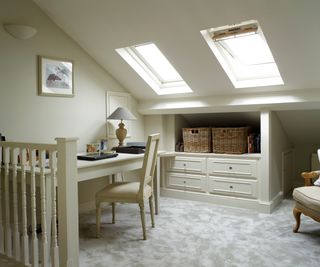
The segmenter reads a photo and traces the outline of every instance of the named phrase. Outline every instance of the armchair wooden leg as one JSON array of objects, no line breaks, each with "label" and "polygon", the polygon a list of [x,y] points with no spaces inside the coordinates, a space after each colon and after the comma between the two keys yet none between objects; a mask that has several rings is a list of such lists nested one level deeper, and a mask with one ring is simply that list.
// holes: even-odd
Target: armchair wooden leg
[{"label": "armchair wooden leg", "polygon": [[144,203],[139,203],[140,209],[141,220],[143,233],[143,239],[145,240],[147,239],[146,232],[145,217]]},{"label": "armchair wooden leg", "polygon": [[298,232],[299,226],[300,228],[300,223],[301,211],[297,208],[295,207],[293,210],[293,214],[295,218],[296,222],[296,224],[293,229],[293,232],[296,232],[294,233]]},{"label": "armchair wooden leg", "polygon": [[113,201],[112,206],[112,224],[115,224],[115,204]]},{"label": "armchair wooden leg", "polygon": [[96,237],[99,238],[100,236],[100,229],[101,213],[101,209],[100,202],[98,203],[96,203]]},{"label": "armchair wooden leg", "polygon": [[154,199],[153,194],[149,199],[149,203],[151,218],[152,225],[153,229],[155,227],[154,212]]}]

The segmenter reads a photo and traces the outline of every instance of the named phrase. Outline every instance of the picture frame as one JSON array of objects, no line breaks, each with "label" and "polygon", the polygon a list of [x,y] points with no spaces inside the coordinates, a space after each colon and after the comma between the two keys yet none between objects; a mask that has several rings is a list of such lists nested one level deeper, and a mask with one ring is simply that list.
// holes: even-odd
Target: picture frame
[{"label": "picture frame", "polygon": [[51,96],[70,97],[74,97],[74,78],[73,61],[65,59],[57,58],[42,56],[38,56],[38,95],[43,96]]}]

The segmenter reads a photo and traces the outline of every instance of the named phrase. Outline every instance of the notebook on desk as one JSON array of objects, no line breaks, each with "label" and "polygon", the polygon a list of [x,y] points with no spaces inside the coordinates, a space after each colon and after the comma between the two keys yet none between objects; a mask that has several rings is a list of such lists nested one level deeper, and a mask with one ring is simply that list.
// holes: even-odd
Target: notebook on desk
[{"label": "notebook on desk", "polygon": [[140,154],[145,152],[145,149],[141,148],[142,147],[130,146],[124,146],[120,147],[116,147],[115,150],[118,153],[123,153],[136,154]]},{"label": "notebook on desk", "polygon": [[89,154],[83,155],[78,155],[77,158],[79,160],[85,160],[92,161],[104,159],[111,158],[118,156],[118,154],[116,153],[93,153]]}]

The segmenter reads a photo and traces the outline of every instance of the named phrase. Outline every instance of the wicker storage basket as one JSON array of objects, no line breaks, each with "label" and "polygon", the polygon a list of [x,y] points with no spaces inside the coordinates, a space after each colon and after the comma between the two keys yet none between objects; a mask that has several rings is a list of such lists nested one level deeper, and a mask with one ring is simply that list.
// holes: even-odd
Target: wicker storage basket
[{"label": "wicker storage basket", "polygon": [[235,127],[233,128],[212,128],[212,140],[213,144],[212,149],[213,147],[213,153],[227,153],[236,154],[247,153],[247,138],[249,130],[249,127]]},{"label": "wicker storage basket", "polygon": [[203,152],[207,153],[212,151],[211,146],[212,146],[211,135],[211,128],[182,128],[183,134],[184,152]]}]

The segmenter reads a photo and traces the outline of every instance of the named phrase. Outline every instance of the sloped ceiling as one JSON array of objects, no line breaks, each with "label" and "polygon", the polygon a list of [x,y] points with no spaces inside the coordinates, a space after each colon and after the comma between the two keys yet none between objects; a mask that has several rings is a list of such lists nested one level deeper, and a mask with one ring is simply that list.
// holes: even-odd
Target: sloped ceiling
[{"label": "sloped ceiling", "polygon": [[[320,26],[320,0],[185,0],[89,0],[34,0],[43,11],[131,93],[135,97],[141,100],[159,98],[166,98],[166,96],[159,97],[145,83],[122,59],[114,50],[118,48],[152,41],[156,43],[195,93],[177,97],[200,97],[249,93],[284,91],[288,92],[298,89],[306,90],[320,88]],[[251,19],[255,19],[259,21],[278,66],[285,85],[255,88],[235,89],[200,34],[200,30],[220,26],[242,22]]]},{"label": "sloped ceiling", "polygon": [[319,126],[320,110],[288,110],[286,111],[278,111],[277,114],[280,120],[282,125],[286,132],[290,140],[294,144],[316,144],[320,147],[320,128]]}]

